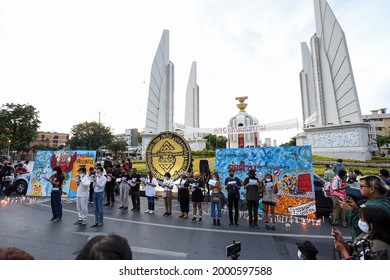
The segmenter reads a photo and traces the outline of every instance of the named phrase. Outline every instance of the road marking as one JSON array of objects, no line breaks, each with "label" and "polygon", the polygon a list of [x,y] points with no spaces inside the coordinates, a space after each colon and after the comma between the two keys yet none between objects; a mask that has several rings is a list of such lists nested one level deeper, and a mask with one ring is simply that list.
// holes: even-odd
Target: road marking
[{"label": "road marking", "polygon": [[[274,232],[276,231],[271,232],[249,231],[235,230],[213,229],[201,228],[197,228],[186,226],[171,225],[163,224],[138,221],[124,219],[104,216],[104,219],[114,221],[132,224],[137,224],[141,225],[157,227],[175,229],[195,231],[220,233],[233,234],[237,235],[238,234],[246,235],[267,236],[290,237],[300,238],[315,239],[334,239],[334,237],[330,235],[318,235],[302,234],[284,233]],[[73,210],[63,209],[63,212],[65,212],[77,214],[78,212]],[[35,205],[40,205],[48,208],[52,207],[50,205],[40,204]],[[352,236],[344,236],[345,240],[350,240]],[[89,217],[95,217],[95,214],[88,214]]]}]

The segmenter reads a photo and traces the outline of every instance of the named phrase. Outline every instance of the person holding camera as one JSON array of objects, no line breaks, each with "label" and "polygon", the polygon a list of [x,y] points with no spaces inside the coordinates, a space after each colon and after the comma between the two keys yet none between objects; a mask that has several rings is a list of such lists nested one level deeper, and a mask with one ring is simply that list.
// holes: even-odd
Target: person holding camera
[{"label": "person holding camera", "polygon": [[389,215],[390,215],[390,202],[385,195],[389,188],[379,176],[375,175],[368,175],[361,177],[359,182],[360,186],[360,191],[361,195],[368,199],[363,204],[359,205],[349,196],[339,205],[346,210],[347,219],[349,223],[352,227],[352,241],[362,232],[358,225],[359,217],[358,213],[360,208],[367,207],[379,207]]},{"label": "person holding camera", "polygon": [[362,233],[357,236],[353,243],[349,244],[344,241],[344,237],[337,228],[333,227],[331,234],[335,237],[334,244],[336,250],[339,251],[343,259],[390,259],[390,215],[381,208],[368,206],[360,209],[358,225]]},{"label": "person holding camera", "polygon": [[248,212],[249,220],[249,227],[253,227],[254,229],[258,229],[258,212],[259,202],[260,184],[259,180],[256,177],[255,170],[249,170],[247,179],[246,177],[243,184],[246,191],[246,196]]},{"label": "person holding camera", "polygon": [[[239,204],[240,196],[239,191],[241,187],[241,180],[237,177],[235,175],[235,170],[234,168],[230,168],[228,169],[229,175],[230,176],[225,179],[225,188],[228,194],[228,202],[229,222],[229,226],[234,226],[232,225],[238,226],[239,208]],[[233,221],[233,206],[234,208],[234,224]]]},{"label": "person holding camera", "polygon": [[337,175],[337,176],[334,177],[330,183],[330,189],[331,197],[333,204],[333,208],[332,215],[333,219],[332,224],[335,226],[339,224],[340,219],[341,219],[343,228],[348,226],[346,218],[346,210],[341,207],[341,203],[346,197],[346,188],[350,186],[346,183],[346,175],[347,173],[345,169],[340,169]]},{"label": "person holding camera", "polygon": [[[222,217],[221,205],[223,193],[222,195],[221,191],[222,189],[218,172],[213,172],[212,176],[212,180],[209,180],[209,184],[211,188],[211,206],[210,204],[211,210],[211,216],[213,219],[213,225],[220,225],[220,220]],[[216,216],[216,212],[215,208],[217,208],[217,214]]]}]

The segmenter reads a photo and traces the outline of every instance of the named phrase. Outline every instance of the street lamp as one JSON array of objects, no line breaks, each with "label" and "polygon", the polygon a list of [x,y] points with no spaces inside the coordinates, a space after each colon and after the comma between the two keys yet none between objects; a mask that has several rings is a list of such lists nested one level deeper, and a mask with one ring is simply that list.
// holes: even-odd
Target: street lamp
[{"label": "street lamp", "polygon": [[10,148],[11,140],[8,140],[8,145],[7,156],[9,160],[10,154]]}]

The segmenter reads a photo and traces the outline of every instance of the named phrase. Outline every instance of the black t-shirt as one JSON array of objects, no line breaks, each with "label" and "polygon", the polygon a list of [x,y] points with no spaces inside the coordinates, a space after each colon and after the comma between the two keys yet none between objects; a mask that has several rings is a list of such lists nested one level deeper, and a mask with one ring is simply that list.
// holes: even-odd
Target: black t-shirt
[{"label": "black t-shirt", "polygon": [[130,177],[131,182],[132,180],[132,184],[136,183],[135,186],[131,186],[131,191],[139,191],[140,187],[141,179],[140,180],[140,175],[138,174],[131,174]]},{"label": "black t-shirt", "polygon": [[[107,179],[108,179],[106,183],[106,186],[111,187],[115,186],[116,180],[119,176],[119,173],[114,170],[110,171],[107,171]],[[109,175],[112,175],[110,182],[109,180],[108,182],[109,178],[108,180]]]}]

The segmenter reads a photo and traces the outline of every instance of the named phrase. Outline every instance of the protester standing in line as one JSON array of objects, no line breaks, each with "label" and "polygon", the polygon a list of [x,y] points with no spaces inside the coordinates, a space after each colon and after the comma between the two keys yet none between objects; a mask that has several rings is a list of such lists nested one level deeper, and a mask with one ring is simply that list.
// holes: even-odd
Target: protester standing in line
[{"label": "protester standing in line", "polygon": [[104,169],[102,167],[98,167],[96,171],[96,176],[93,175],[94,189],[94,193],[93,197],[94,201],[95,223],[91,225],[91,228],[95,227],[99,227],[103,226],[103,203],[104,197],[103,193],[106,183],[106,178],[103,174]]},{"label": "protester standing in line", "polygon": [[249,170],[247,179],[246,177],[243,184],[246,191],[246,195],[248,212],[249,220],[249,227],[254,227],[252,228],[258,229],[258,213],[259,199],[260,187],[260,183],[258,179],[255,174],[255,170]]},{"label": "protester standing in line", "polygon": [[188,218],[189,208],[189,199],[190,201],[189,192],[189,183],[188,176],[187,172],[182,172],[181,177],[178,188],[178,199],[180,204],[180,208],[181,214],[179,218],[187,219]]},{"label": "protester standing in line", "polygon": [[155,201],[156,188],[158,184],[156,177],[155,179],[152,172],[150,171],[147,172],[147,177],[145,183],[146,185],[145,190],[145,194],[147,198],[148,202],[148,209],[144,212],[147,213],[152,214],[154,213],[155,205]]},{"label": "protester standing in line", "polygon": [[[268,172],[265,176],[263,183],[262,181],[263,196],[262,201],[264,212],[264,217],[266,229],[276,230],[275,229],[275,208],[277,200],[277,187],[275,183],[274,183],[272,179],[272,175]],[[269,219],[269,215],[271,215],[270,221],[268,221]]]},{"label": "protester standing in line", "polygon": [[45,178],[52,184],[51,197],[51,206],[53,217],[49,220],[56,222],[61,221],[62,219],[62,204],[61,200],[62,194],[62,187],[65,177],[63,173],[61,167],[57,166],[53,168],[53,175],[49,178]]},{"label": "protester standing in line", "polygon": [[164,187],[163,194],[165,209],[165,213],[162,215],[165,216],[171,216],[172,214],[172,190],[174,186],[174,182],[171,179],[171,175],[168,171],[164,176],[165,176],[165,180],[163,182],[163,189]]},{"label": "protester standing in line", "polygon": [[136,168],[132,168],[131,170],[130,177],[130,192],[132,203],[133,208],[130,210],[133,211],[139,212],[140,210],[140,188],[141,180],[140,176],[137,172],[137,170]]},{"label": "protester standing in line", "polygon": [[335,174],[331,168],[330,164],[325,164],[326,169],[324,173],[324,177],[323,177],[326,182],[330,182],[335,176]]},{"label": "protester standing in line", "polygon": [[[236,227],[240,224],[238,224],[239,212],[238,203],[239,205],[240,196],[239,191],[241,187],[241,180],[237,177],[235,175],[235,171],[233,168],[229,168],[228,173],[229,171],[229,177],[225,179],[225,188],[228,194],[228,203],[229,221],[229,226],[235,225]],[[233,206],[234,208],[234,224],[233,221]]]},{"label": "protester standing in line", "polygon": [[85,226],[87,223],[88,207],[89,189],[91,181],[90,180],[87,174],[87,171],[85,167],[83,167],[78,170],[77,192],[76,202],[76,206],[78,213],[78,220],[73,224],[76,225],[81,225]]},{"label": "protester standing in line", "polygon": [[114,171],[112,166],[108,166],[107,168],[106,175],[106,187],[105,185],[106,198],[107,202],[103,205],[105,206],[109,206],[114,207],[115,201],[114,188],[115,190],[116,179],[118,176],[117,172]]},{"label": "protester standing in line", "polygon": [[[192,223],[196,223],[197,221],[199,225],[203,222],[202,215],[202,204],[204,200],[203,191],[204,193],[204,182],[200,177],[200,173],[198,172],[194,172],[194,178],[193,182],[190,183],[191,191],[192,191],[191,198],[193,205],[193,218],[191,222]],[[199,215],[199,220],[197,220],[197,211]]]},{"label": "protester standing in line", "polygon": [[[221,223],[222,213],[221,209],[222,195],[223,197],[221,184],[218,172],[213,172],[212,177],[212,182],[211,184],[209,179],[209,185],[211,188],[211,201],[210,199],[211,216],[213,219],[213,225],[218,225],[218,227]],[[217,212],[216,214],[216,209],[214,208],[217,208]]]},{"label": "protester standing in line", "polygon": [[129,201],[129,197],[130,179],[131,181],[130,176],[126,171],[125,167],[122,166],[121,174],[119,176],[121,181],[120,182],[119,188],[121,205],[119,208],[120,209],[127,210],[128,208]]}]

